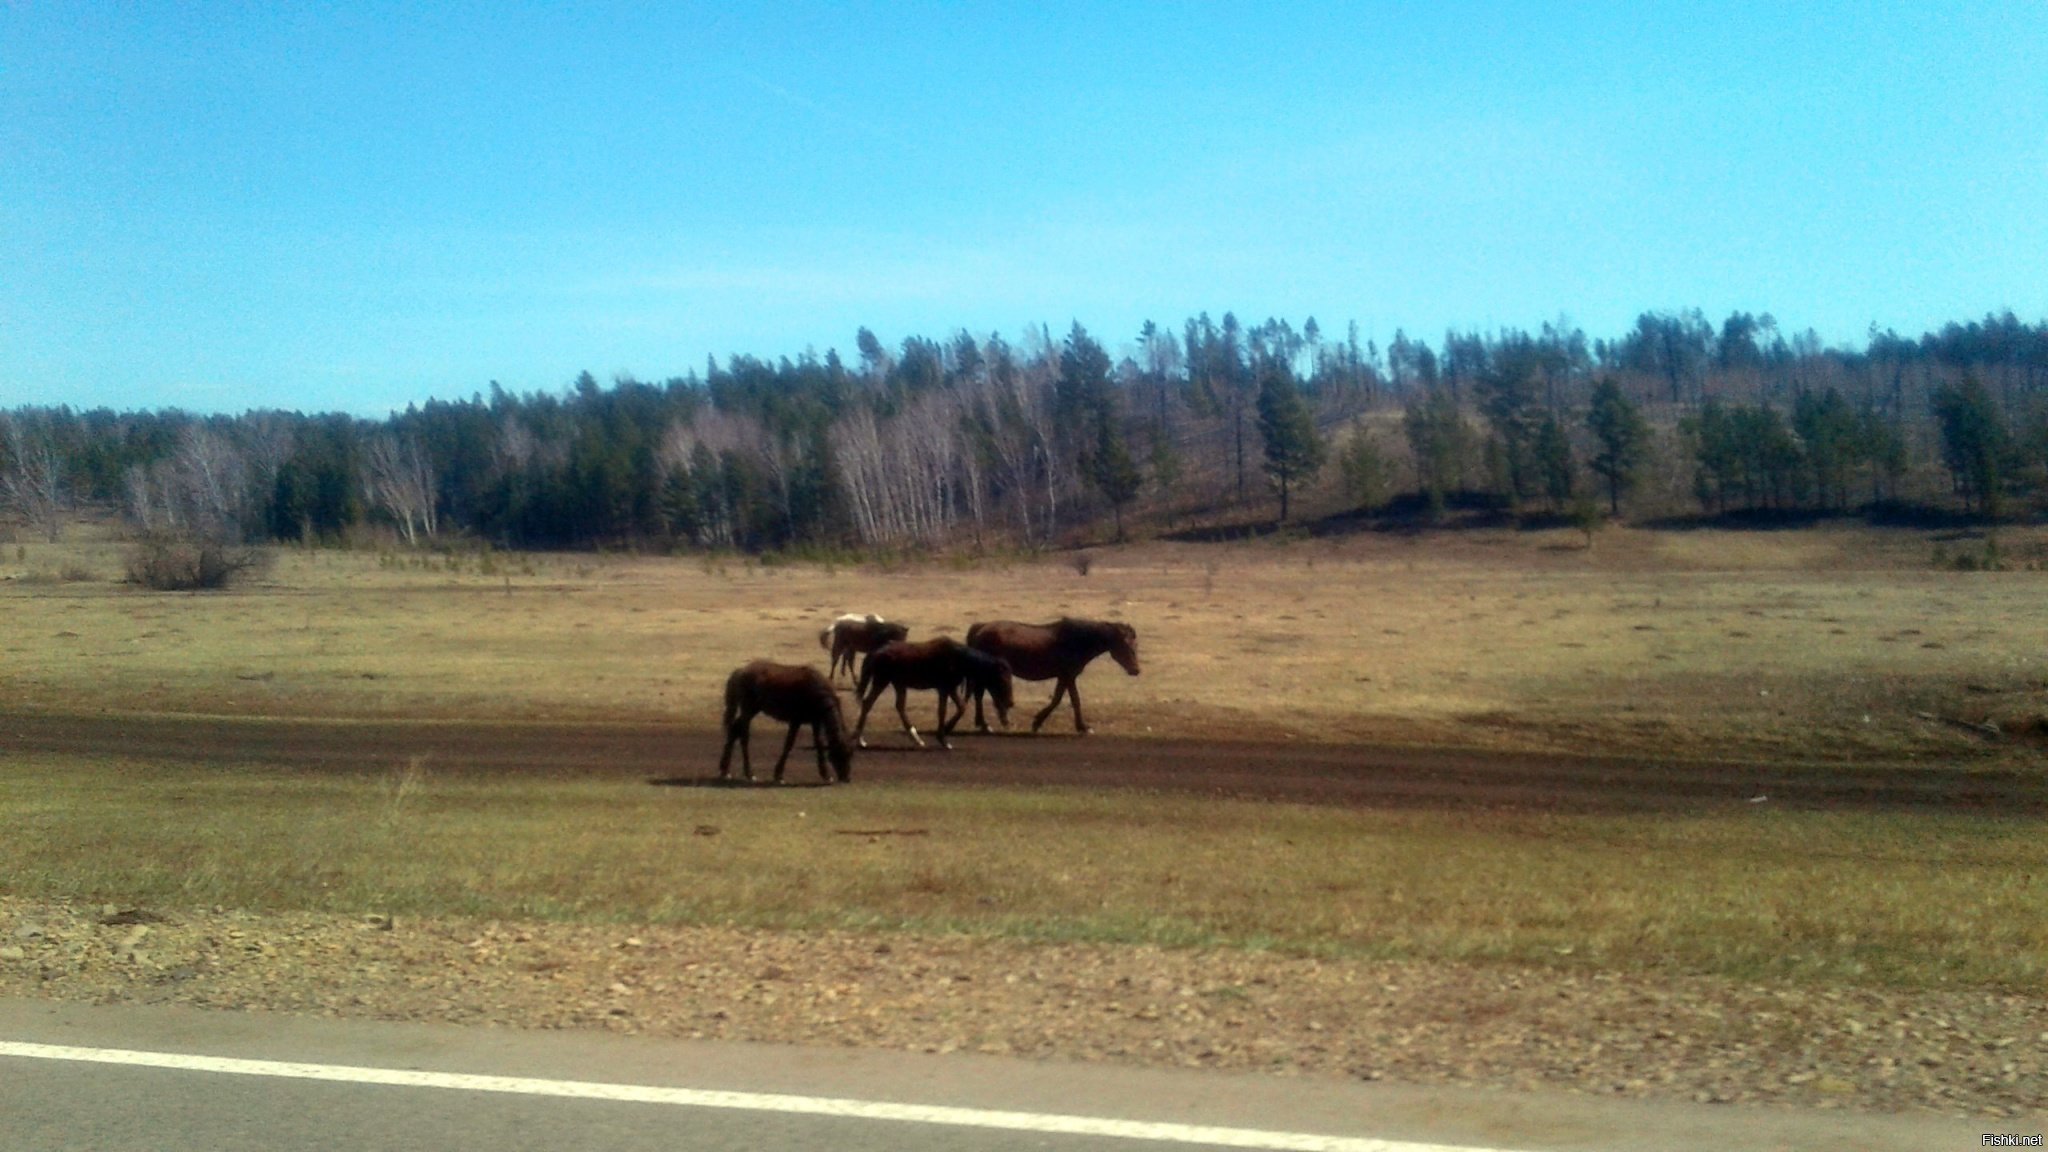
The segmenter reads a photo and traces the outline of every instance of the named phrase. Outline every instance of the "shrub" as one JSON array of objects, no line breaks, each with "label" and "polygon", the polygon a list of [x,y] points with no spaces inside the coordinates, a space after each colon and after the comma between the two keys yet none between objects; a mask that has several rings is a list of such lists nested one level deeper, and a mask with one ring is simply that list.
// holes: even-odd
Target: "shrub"
[{"label": "shrub", "polygon": [[137,542],[127,558],[127,580],[160,591],[186,591],[223,588],[247,575],[259,574],[268,565],[269,555],[259,550],[216,541],[169,534],[153,534]]}]

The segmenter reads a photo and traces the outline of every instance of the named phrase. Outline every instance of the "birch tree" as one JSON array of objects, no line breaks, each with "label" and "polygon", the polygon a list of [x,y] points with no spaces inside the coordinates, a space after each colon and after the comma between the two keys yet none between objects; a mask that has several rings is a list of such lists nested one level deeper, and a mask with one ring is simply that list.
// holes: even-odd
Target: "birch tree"
[{"label": "birch tree", "polygon": [[431,539],[437,532],[436,507],[438,500],[438,487],[433,468],[417,439],[409,436],[402,439],[388,431],[372,439],[364,460],[364,485],[371,504],[384,510],[399,526],[408,544],[417,545],[421,532]]},{"label": "birch tree", "polygon": [[4,469],[0,469],[0,497],[53,544],[60,539],[71,500],[65,461],[49,421],[25,413],[11,414],[0,413],[0,445],[5,451]]}]

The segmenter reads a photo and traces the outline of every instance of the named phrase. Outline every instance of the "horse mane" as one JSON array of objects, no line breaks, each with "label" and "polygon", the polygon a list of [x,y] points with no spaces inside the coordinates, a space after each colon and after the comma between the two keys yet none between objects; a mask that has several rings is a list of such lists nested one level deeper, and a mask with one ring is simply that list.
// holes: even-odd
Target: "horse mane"
[{"label": "horse mane", "polygon": [[1054,630],[1066,635],[1083,635],[1093,638],[1107,639],[1113,637],[1129,640],[1135,638],[1135,631],[1130,625],[1116,621],[1062,616],[1053,626]]}]

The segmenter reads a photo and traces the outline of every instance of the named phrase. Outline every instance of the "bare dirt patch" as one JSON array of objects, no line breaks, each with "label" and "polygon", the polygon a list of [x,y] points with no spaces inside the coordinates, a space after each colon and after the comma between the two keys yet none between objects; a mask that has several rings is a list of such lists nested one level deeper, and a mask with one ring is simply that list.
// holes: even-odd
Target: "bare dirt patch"
[{"label": "bare dirt patch", "polygon": [[[1379,807],[1484,807],[1593,812],[1696,810],[1764,802],[1796,808],[1974,811],[2015,815],[2048,813],[2048,773],[2027,762],[1975,766],[1823,763],[1803,764],[1649,756],[1576,756],[1463,748],[996,734],[961,736],[953,753],[913,750],[891,732],[855,758],[855,780],[935,782],[967,786],[1104,788]],[[14,753],[98,754],[215,764],[260,764],[308,771],[379,772],[415,757],[430,756],[437,774],[622,776],[667,786],[714,786],[721,741],[701,731],[670,725],[277,720],[218,717],[0,713],[0,734]],[[807,749],[792,757],[791,784],[815,785]],[[771,760],[757,766],[764,780]]]}]

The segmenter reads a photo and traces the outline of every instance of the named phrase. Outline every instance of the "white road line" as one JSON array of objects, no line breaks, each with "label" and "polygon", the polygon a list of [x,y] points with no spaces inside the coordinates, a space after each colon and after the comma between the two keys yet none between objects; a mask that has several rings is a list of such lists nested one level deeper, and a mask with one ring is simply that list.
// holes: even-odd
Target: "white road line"
[{"label": "white road line", "polygon": [[1508,1150],[1252,1129],[1134,1121],[1082,1116],[903,1104],[838,1098],[646,1086],[213,1057],[182,1054],[0,1041],[0,1057],[137,1066],[175,1070],[418,1088],[430,1088],[879,1120],[1295,1152],[1504,1152]]}]

